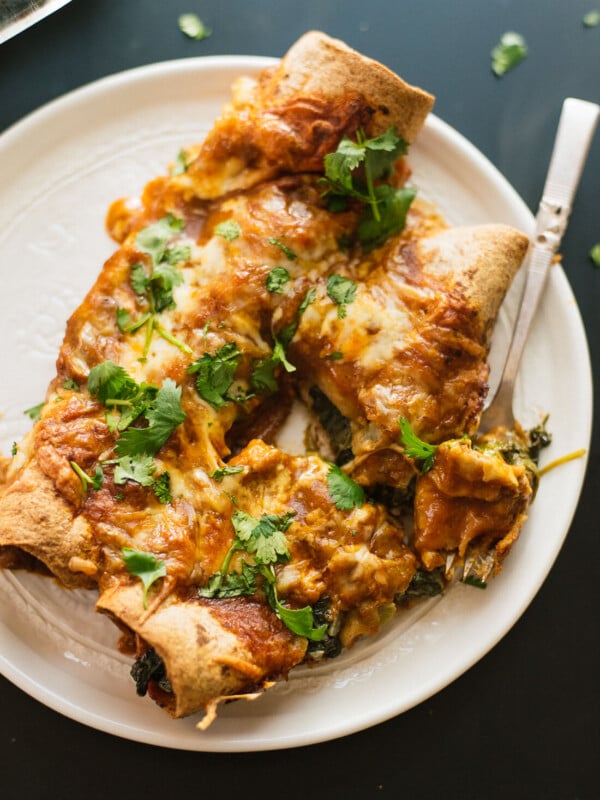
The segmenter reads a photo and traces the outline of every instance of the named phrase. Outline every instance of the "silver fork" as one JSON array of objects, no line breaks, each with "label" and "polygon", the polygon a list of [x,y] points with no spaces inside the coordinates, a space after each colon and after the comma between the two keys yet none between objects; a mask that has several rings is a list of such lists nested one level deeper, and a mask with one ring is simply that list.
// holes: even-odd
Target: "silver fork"
[{"label": "silver fork", "polygon": [[550,268],[566,229],[574,197],[581,175],[598,119],[600,108],[597,104],[573,98],[568,98],[564,101],[545,185],[536,218],[535,232],[525,260],[526,277],[518,314],[515,323],[501,378],[495,396],[488,397],[487,404],[480,422],[480,432],[484,433],[498,426],[513,428],[515,424],[513,405],[514,388],[523,351],[529,331],[545,287]]}]

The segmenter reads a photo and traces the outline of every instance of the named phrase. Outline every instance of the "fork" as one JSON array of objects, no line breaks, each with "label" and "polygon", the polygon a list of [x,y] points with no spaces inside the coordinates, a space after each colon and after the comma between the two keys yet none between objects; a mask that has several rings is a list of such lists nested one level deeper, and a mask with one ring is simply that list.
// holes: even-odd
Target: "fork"
[{"label": "fork", "polygon": [[515,323],[501,378],[494,396],[489,397],[480,422],[480,434],[497,427],[515,428],[515,421],[513,406],[514,389],[522,355],[533,319],[543,294],[549,271],[566,229],[574,198],[598,119],[600,106],[594,103],[573,98],[566,98],[563,105],[548,172],[537,214],[534,235],[525,259],[526,277],[518,313]]}]

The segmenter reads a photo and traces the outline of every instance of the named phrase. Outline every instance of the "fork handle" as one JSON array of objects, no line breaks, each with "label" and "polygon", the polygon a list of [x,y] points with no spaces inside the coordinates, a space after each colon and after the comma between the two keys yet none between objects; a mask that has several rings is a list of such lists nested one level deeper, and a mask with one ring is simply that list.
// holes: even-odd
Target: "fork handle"
[{"label": "fork handle", "polygon": [[526,340],[545,285],[551,264],[564,234],[575,194],[599,116],[600,108],[597,104],[573,98],[568,98],[564,101],[544,190],[536,218],[535,233],[526,259],[527,267],[526,279],[519,310],[499,387],[494,404],[501,405],[502,399],[510,409],[517,374]]}]

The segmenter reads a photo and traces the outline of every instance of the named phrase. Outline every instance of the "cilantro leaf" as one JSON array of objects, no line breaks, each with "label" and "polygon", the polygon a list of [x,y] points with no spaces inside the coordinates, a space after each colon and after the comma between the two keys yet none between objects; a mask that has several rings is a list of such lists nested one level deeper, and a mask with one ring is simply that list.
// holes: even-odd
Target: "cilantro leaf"
[{"label": "cilantro leaf", "polygon": [[269,292],[278,293],[283,293],[284,286],[290,281],[290,275],[287,269],[279,266],[272,269],[266,279],[266,287]]},{"label": "cilantro leaf", "polygon": [[159,313],[166,309],[173,308],[175,305],[173,297],[173,289],[177,286],[182,284],[184,279],[180,271],[171,263],[165,261],[159,263],[154,267],[150,281],[150,289],[152,297],[152,304],[155,311]]},{"label": "cilantro leaf", "polygon": [[180,31],[190,38],[199,41],[204,39],[210,36],[212,31],[204,24],[197,14],[193,13],[187,13],[179,15],[178,24]]},{"label": "cilantro leaf", "polygon": [[492,71],[498,77],[502,77],[505,73],[514,68],[521,63],[528,53],[528,49],[524,38],[520,34],[513,32],[506,32],[501,37],[499,43],[491,50],[492,66]]},{"label": "cilantro leaf", "polygon": [[352,479],[335,464],[330,464],[327,476],[328,488],[330,496],[335,506],[338,510],[350,510],[356,507],[361,507],[364,501],[365,495],[364,489]]},{"label": "cilantro leaf", "polygon": [[183,229],[184,225],[183,220],[169,214],[154,223],[140,230],[136,237],[136,245],[143,252],[149,255],[154,266],[162,261],[165,256],[166,247],[169,240]]},{"label": "cilantro leaf", "polygon": [[405,453],[410,457],[422,462],[421,469],[422,474],[428,472],[432,467],[437,446],[429,444],[420,439],[413,431],[409,421],[403,417],[399,419],[399,424],[401,431],[401,440],[405,448]]},{"label": "cilantro leaf", "polygon": [[333,274],[329,276],[327,284],[327,293],[331,300],[338,305],[338,309],[337,314],[338,318],[346,318],[346,305],[352,303],[356,297],[357,286],[353,281],[338,274]]},{"label": "cilantro leaf", "polygon": [[[271,355],[259,361],[254,368],[251,377],[252,386],[259,392],[266,391],[277,392],[278,386],[275,371],[281,364],[287,372],[295,372],[296,368],[287,358],[283,343],[275,336],[274,347]],[[289,338],[293,338],[294,329]]]},{"label": "cilantro leaf", "polygon": [[129,280],[132,287],[137,295],[144,295],[149,288],[150,280],[147,275],[144,266],[138,262],[131,265]]},{"label": "cilantro leaf", "polygon": [[80,390],[80,386],[73,378],[68,378],[63,381],[63,388],[69,390],[77,392],[81,391]]},{"label": "cilantro leaf", "polygon": [[592,247],[589,253],[589,256],[593,263],[596,267],[600,267],[600,242]]},{"label": "cilantro leaf", "polygon": [[148,427],[142,428],[129,427],[122,434],[114,448],[120,457],[124,456],[155,455],[164,444],[177,426],[185,420],[186,415],[181,406],[181,389],[171,379],[167,378],[155,397],[144,411],[144,415],[148,422]]},{"label": "cilantro leaf", "polygon": [[382,245],[390,237],[398,234],[404,229],[409,208],[416,195],[416,189],[405,187],[397,189],[387,184],[375,186],[374,193],[377,203],[379,218],[376,220],[371,206],[367,206],[359,220],[357,232],[359,239],[368,251]]},{"label": "cilantro leaf", "polygon": [[27,409],[25,409],[23,413],[28,416],[33,420],[36,421],[40,419],[41,411],[45,404],[45,402],[42,402]]},{"label": "cilantro leaf", "polygon": [[173,176],[184,174],[188,169],[189,164],[188,163],[187,152],[182,148],[178,153],[175,161],[170,170],[170,175]]},{"label": "cilantro leaf", "polygon": [[188,261],[190,259],[192,250],[190,244],[177,244],[166,248],[165,255],[166,260],[169,264],[174,265]]},{"label": "cilantro leaf", "polygon": [[154,484],[153,474],[156,469],[156,465],[152,456],[142,455],[136,456],[124,456],[119,459],[114,471],[114,483],[118,485],[123,485],[129,480],[137,483],[143,486],[150,486]]},{"label": "cilantro leaf", "polygon": [[213,354],[204,353],[202,357],[188,367],[189,373],[197,373],[196,380],[196,388],[199,395],[216,409],[225,405],[229,401],[228,392],[234,381],[235,372],[242,358],[242,354],[239,350],[235,342],[227,342]]},{"label": "cilantro leaf", "polygon": [[166,566],[165,562],[156,558],[153,554],[126,547],[122,548],[123,560],[128,571],[132,575],[139,578],[142,582],[143,586],[143,600],[144,608],[148,607],[147,597],[148,591],[153,584],[160,578],[166,576]]},{"label": "cilantro leaf", "polygon": [[167,504],[171,502],[172,498],[170,482],[170,472],[163,472],[156,479],[153,484],[153,491],[160,503]]},{"label": "cilantro leaf", "polygon": [[259,392],[275,392],[279,389],[275,372],[280,363],[271,357],[268,357],[258,362],[254,368],[251,375],[251,385]]},{"label": "cilantro leaf", "polygon": [[283,252],[287,259],[292,261],[297,258],[297,254],[293,251],[283,242],[279,239],[274,237],[270,237],[268,241],[272,245],[277,247]]},{"label": "cilantro leaf", "polygon": [[91,486],[94,490],[99,490],[102,486],[104,475],[101,467],[97,466],[93,477],[91,477],[86,473],[81,468],[75,461],[70,461],[70,466],[80,479],[84,495],[86,495],[88,490]]},{"label": "cilantro leaf", "polygon": [[210,598],[213,597],[226,598],[254,594],[256,590],[256,577],[258,570],[258,566],[249,564],[245,560],[242,564],[241,572],[234,571],[225,573],[219,572],[212,575],[207,586],[198,589],[198,596]]},{"label": "cilantro leaf", "polygon": [[307,638],[313,641],[321,641],[325,635],[328,625],[324,624],[316,628],[314,626],[314,610],[309,606],[298,609],[292,609],[284,605],[279,599],[276,587],[276,578],[273,566],[268,567],[262,566],[260,571],[265,580],[265,591],[269,604],[279,618],[287,628],[297,635]]},{"label": "cilantro leaf", "polygon": [[214,229],[214,234],[220,236],[230,242],[234,240],[240,236],[242,232],[239,224],[234,219],[228,219],[216,225]]},{"label": "cilantro leaf", "polygon": [[263,564],[275,563],[280,560],[290,558],[285,533],[289,527],[296,512],[291,512],[281,515],[264,515],[258,520],[242,510],[237,510],[232,517],[232,521],[236,535],[248,553],[255,554],[256,560]]},{"label": "cilantro leaf", "polygon": [[246,468],[243,466],[230,466],[226,465],[225,467],[219,468],[212,473],[210,477],[219,483],[222,482],[225,477],[243,472]]},{"label": "cilantro leaf", "polygon": [[131,378],[123,367],[119,366],[110,360],[108,360],[97,365],[90,370],[87,383],[91,396],[97,398],[103,405],[107,405],[109,400],[129,400],[137,393],[138,387],[137,383]]}]

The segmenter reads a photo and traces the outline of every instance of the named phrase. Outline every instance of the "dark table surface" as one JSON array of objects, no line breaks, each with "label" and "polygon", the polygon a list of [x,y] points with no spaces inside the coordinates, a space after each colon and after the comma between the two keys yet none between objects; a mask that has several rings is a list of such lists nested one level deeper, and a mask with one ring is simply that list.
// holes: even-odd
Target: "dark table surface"
[{"label": "dark table surface", "polygon": [[[599,798],[599,629],[598,625],[600,442],[596,431],[581,501],[566,542],[547,580],[521,619],[490,653],[444,690],[399,717],[339,740],[273,753],[211,754],[162,749],[101,733],[50,710],[0,677],[0,794],[3,799],[105,797],[123,791],[134,797],[185,796],[269,796],[437,798]],[[347,42],[437,95],[436,113],[468,137],[506,176],[533,211],[537,206],[562,101],[567,95],[600,101],[600,27],[585,29],[581,20],[595,0],[365,0],[219,0],[75,0],[66,7],[0,46],[0,131],[46,102],[102,76],[152,62],[209,54],[251,54],[279,56],[307,29],[321,29]],[[600,240],[600,135],[596,136],[561,252],[584,319],[597,380],[600,374],[600,272],[587,257],[591,246]],[[489,50],[506,30],[520,31],[529,43],[529,57],[500,81],[491,74]],[[203,42],[189,40],[178,31],[177,14],[195,10],[213,30]]]}]

